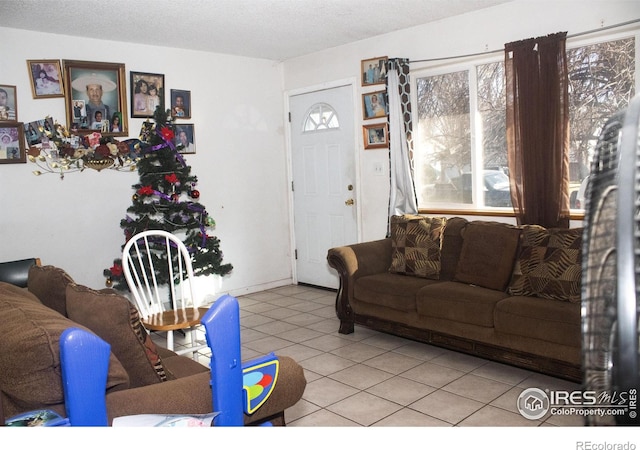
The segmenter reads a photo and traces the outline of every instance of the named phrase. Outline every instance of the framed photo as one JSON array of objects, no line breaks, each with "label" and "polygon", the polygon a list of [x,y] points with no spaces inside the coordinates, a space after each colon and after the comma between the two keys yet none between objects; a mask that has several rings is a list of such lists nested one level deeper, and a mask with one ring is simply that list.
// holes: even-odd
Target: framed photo
[{"label": "framed photo", "polygon": [[386,92],[385,90],[362,94],[363,104],[363,115],[364,119],[371,119],[385,117],[388,115],[388,105],[386,99]]},{"label": "framed photo", "polygon": [[188,154],[195,154],[196,152],[195,142],[194,125],[192,124],[177,124],[175,130],[175,137],[173,142],[177,149],[179,153]]},{"label": "framed photo", "polygon": [[378,123],[380,124],[363,125],[363,129],[364,149],[371,149],[388,148],[389,143],[388,136],[388,130],[387,123]]},{"label": "framed photo", "polygon": [[384,84],[385,82],[387,71],[387,65],[388,57],[379,57],[371,59],[362,60],[361,65],[361,74],[362,86],[367,86],[371,85]]},{"label": "framed photo", "polygon": [[[66,113],[68,128],[81,135],[99,131],[106,136],[128,136],[125,69],[125,64],[63,60]],[[109,131],[113,128],[111,124],[115,121],[119,122],[118,131]]]},{"label": "framed photo", "polygon": [[170,93],[171,101],[171,114],[172,118],[187,119],[191,118],[191,95],[190,91],[183,90],[179,90],[171,89]]},{"label": "framed photo", "polygon": [[153,117],[155,110],[159,105],[164,111],[164,74],[159,74],[136,72],[131,71],[130,76],[131,118],[140,118]]},{"label": "framed photo", "polygon": [[48,133],[52,134],[54,129],[54,122],[51,116],[43,119],[26,123],[25,123],[23,127],[28,147],[43,143],[48,141]]},{"label": "framed photo", "polygon": [[17,114],[17,105],[16,86],[8,85],[0,85],[0,121],[16,121],[18,117]]},{"label": "framed photo", "polygon": [[32,94],[34,99],[58,97],[64,97],[64,90],[60,60],[27,60],[27,65],[31,83]]},{"label": "framed photo", "polygon": [[0,164],[26,163],[25,139],[24,134],[23,123],[17,122],[5,122],[0,124]]}]

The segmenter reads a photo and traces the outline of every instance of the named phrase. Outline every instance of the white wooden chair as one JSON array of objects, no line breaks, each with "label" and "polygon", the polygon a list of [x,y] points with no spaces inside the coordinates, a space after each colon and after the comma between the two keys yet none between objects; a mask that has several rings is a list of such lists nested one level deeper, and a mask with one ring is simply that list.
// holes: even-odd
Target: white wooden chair
[{"label": "white wooden chair", "polygon": [[[147,230],[132,237],[125,245],[123,251],[122,264],[125,278],[140,313],[142,323],[148,331],[166,332],[166,347],[179,354],[192,353],[195,360],[197,350],[207,348],[206,344],[197,344],[195,331],[208,308],[199,308],[192,287],[194,276],[190,255],[184,243],[174,235],[163,230]],[[174,334],[175,330],[183,330],[187,339],[186,348],[174,350]]]}]

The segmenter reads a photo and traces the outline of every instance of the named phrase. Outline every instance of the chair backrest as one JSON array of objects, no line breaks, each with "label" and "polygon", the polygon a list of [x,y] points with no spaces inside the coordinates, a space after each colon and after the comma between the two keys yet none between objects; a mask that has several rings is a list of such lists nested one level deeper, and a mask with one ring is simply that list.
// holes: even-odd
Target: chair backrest
[{"label": "chair backrest", "polygon": [[108,424],[105,393],[107,382],[110,351],[110,345],[95,335],[79,328],[68,328],[60,335],[60,356],[65,405],[70,426],[104,426]]},{"label": "chair backrest", "polygon": [[184,243],[176,236],[164,230],[147,230],[132,237],[124,246],[122,264],[125,278],[143,318],[166,310],[165,304],[170,304],[170,310],[183,309],[190,306],[197,306],[193,293],[192,281],[194,277],[191,256]]},{"label": "chair backrest", "polygon": [[239,305],[235,298],[227,294],[215,301],[204,316],[201,322],[206,331],[206,340],[211,352],[210,366],[211,372],[211,382],[213,401],[213,411],[219,413],[214,419],[214,426],[243,426],[244,422],[243,395],[243,376],[241,360],[241,346],[239,314]]},{"label": "chair backrest", "polygon": [[[211,350],[210,369],[212,396],[212,409],[216,414],[212,424],[216,426],[243,426],[246,402],[243,375],[247,369],[241,360],[241,344],[238,299],[226,294],[218,299],[208,310],[201,321],[206,333],[207,343]],[[106,400],[105,396],[109,359],[110,345],[91,333],[77,328],[69,328],[62,333],[60,341],[60,353],[65,401],[70,426],[107,426]],[[275,355],[267,355],[271,360]],[[268,422],[262,425],[272,425]]]},{"label": "chair backrest", "polygon": [[[60,343],[62,373],[66,410],[71,426],[106,426],[107,422],[105,393],[109,361],[110,345],[91,333],[77,328],[69,328],[62,333]],[[237,300],[229,295],[225,295],[216,301],[209,309],[203,318],[202,323],[206,331],[206,339],[211,351],[211,383],[213,403],[212,408],[217,414],[213,421],[216,426],[244,426],[243,391],[243,370],[241,359],[239,308]]]}]

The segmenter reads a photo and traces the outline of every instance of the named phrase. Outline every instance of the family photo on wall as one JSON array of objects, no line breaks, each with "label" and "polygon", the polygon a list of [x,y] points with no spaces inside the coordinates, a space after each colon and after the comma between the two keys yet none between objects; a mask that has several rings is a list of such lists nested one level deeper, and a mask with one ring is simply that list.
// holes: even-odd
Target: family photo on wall
[{"label": "family photo on wall", "polygon": [[67,121],[73,133],[87,134],[93,131],[98,131],[107,135],[127,135],[127,115],[125,95],[126,88],[124,64],[119,64],[79,61],[68,61],[63,61],[66,85],[70,87],[65,94],[67,111]]},{"label": "family photo on wall", "polygon": [[17,120],[16,88],[16,86],[8,85],[0,85],[0,121],[13,121]]},{"label": "family photo on wall", "polygon": [[175,129],[175,137],[173,142],[177,149],[179,153],[188,154],[192,154],[196,153],[195,143],[194,128],[194,124],[178,124]]},{"label": "family photo on wall", "polygon": [[171,114],[172,118],[187,119],[191,118],[191,95],[190,91],[171,89]]},{"label": "family photo on wall", "polygon": [[363,109],[364,119],[370,119],[384,117],[388,116],[388,108],[386,98],[386,91],[377,91],[371,93],[363,94]]},{"label": "family photo on wall", "polygon": [[59,60],[27,60],[31,82],[32,93],[34,99],[41,98],[45,98],[64,97],[64,92],[61,66]]},{"label": "family photo on wall", "polygon": [[387,123],[380,123],[376,124],[368,125],[363,125],[364,143],[364,149],[388,148],[388,132]]},{"label": "family photo on wall", "polygon": [[164,75],[160,74],[145,73],[139,72],[130,72],[131,102],[131,117],[138,118],[153,117],[155,111],[157,107],[164,109]]},{"label": "family photo on wall", "polygon": [[364,86],[380,84],[384,84],[386,77],[386,69],[388,57],[379,57],[370,59],[362,60],[361,67],[362,85]]},{"label": "family photo on wall", "polygon": [[21,123],[12,123],[8,122],[0,125],[0,164],[21,163],[26,162],[26,155],[24,141],[24,133]]}]

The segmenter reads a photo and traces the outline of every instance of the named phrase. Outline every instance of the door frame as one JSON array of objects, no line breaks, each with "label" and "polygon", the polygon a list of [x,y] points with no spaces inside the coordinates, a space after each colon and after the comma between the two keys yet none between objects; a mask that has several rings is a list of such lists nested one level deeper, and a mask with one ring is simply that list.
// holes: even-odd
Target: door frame
[{"label": "door frame", "polygon": [[289,119],[290,105],[290,97],[307,94],[319,91],[347,86],[351,88],[353,105],[354,141],[354,149],[353,160],[354,164],[356,223],[356,239],[359,243],[362,235],[361,210],[361,195],[360,191],[361,179],[360,136],[357,130],[361,123],[358,115],[359,109],[357,81],[354,77],[288,90],[284,92],[285,147],[287,166],[287,185],[289,208],[290,242],[290,257],[293,283],[297,285],[297,267],[295,254],[296,242],[294,211],[295,206],[293,192],[291,188],[293,181],[292,139],[291,135],[292,129]]}]

